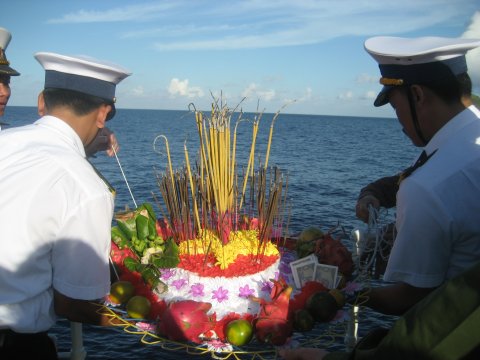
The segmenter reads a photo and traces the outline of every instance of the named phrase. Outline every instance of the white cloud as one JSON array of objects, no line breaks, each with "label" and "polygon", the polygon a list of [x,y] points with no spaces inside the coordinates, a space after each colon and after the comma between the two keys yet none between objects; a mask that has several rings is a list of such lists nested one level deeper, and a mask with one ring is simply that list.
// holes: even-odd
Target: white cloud
[{"label": "white cloud", "polygon": [[181,80],[177,78],[172,78],[168,87],[168,93],[173,97],[177,95],[190,98],[203,97],[205,92],[199,87],[195,87],[189,86],[189,79]]},{"label": "white cloud", "polygon": [[305,90],[304,94],[300,97],[298,99],[294,99],[293,101],[300,102],[304,102],[308,101],[312,99],[312,96],[313,92],[311,87],[307,87]]},{"label": "white cloud", "polygon": [[365,99],[375,99],[377,97],[378,93],[379,92],[371,91],[367,91],[363,96],[362,98]]},{"label": "white cloud", "polygon": [[387,10],[383,2],[376,0],[345,0],[334,2],[329,0],[301,1],[281,0],[277,1],[255,0],[246,1],[242,0],[221,1],[203,0],[192,1],[180,0],[171,1],[151,2],[109,9],[80,10],[47,21],[52,23],[140,22],[150,27],[130,29],[127,25],[121,36],[151,38],[153,47],[161,51],[261,48],[314,44],[340,37],[352,35],[359,36],[372,34],[372,27],[364,24],[373,24],[384,33],[397,34],[433,27],[442,23],[460,21],[465,14],[471,13],[478,8],[474,0],[464,0],[461,6],[450,0],[404,0],[400,2],[389,2]]},{"label": "white cloud", "polygon": [[66,14],[61,17],[47,20],[47,23],[55,24],[70,23],[88,23],[111,22],[141,21],[143,22],[165,16],[168,11],[174,9],[177,2],[174,1],[170,2],[141,4],[110,9],[94,10],[86,10],[82,9],[75,12]]},{"label": "white cloud", "polygon": [[[477,91],[480,91],[480,48],[478,48],[468,52],[466,56],[469,72],[474,88],[477,88]],[[471,22],[467,30],[463,33],[462,37],[467,38],[473,38],[480,39],[480,11],[476,11],[472,17]]]},{"label": "white cloud", "polygon": [[343,100],[351,100],[353,97],[353,92],[349,90],[350,91],[347,91],[338,95],[338,99]]},{"label": "white cloud", "polygon": [[370,75],[365,73],[361,73],[363,74],[358,75],[356,79],[356,83],[362,84],[365,83],[378,83],[379,79],[379,76],[377,75]]},{"label": "white cloud", "polygon": [[241,93],[242,97],[244,97],[251,100],[252,99],[259,100],[270,101],[274,99],[276,94],[275,90],[271,89],[266,90],[262,90],[254,83],[250,83]]},{"label": "white cloud", "polygon": [[140,96],[144,95],[144,88],[141,86],[137,86],[131,90],[134,96]]}]

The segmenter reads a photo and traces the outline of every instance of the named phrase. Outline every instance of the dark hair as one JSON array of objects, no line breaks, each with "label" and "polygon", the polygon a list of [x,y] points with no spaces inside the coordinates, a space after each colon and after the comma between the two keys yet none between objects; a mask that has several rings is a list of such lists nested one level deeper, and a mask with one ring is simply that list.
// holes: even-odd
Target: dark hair
[{"label": "dark hair", "polygon": [[446,103],[451,104],[456,102],[460,102],[463,96],[471,97],[472,88],[472,83],[469,76],[466,72],[456,76],[452,76],[447,78],[442,78],[438,80],[422,84],[430,89]]},{"label": "dark hair", "polygon": [[52,88],[46,88],[43,92],[46,108],[50,110],[60,106],[67,106],[78,116],[86,115],[104,104],[110,104],[104,99],[94,96],[71,90]]},{"label": "dark hair", "polygon": [[0,74],[0,84],[2,84],[6,86],[9,86],[10,82],[10,77],[11,79],[10,75],[4,74]]}]

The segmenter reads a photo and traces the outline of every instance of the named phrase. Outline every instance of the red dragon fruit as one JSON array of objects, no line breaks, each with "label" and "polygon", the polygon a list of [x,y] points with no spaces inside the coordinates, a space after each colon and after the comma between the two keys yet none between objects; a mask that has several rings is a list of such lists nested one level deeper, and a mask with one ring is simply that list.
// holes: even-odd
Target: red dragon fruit
[{"label": "red dragon fruit", "polygon": [[315,253],[320,263],[329,265],[338,266],[338,271],[347,276],[351,275],[354,269],[354,265],[351,252],[345,247],[339,239],[335,239],[328,234],[316,241]]},{"label": "red dragon fruit", "polygon": [[258,316],[254,321],[255,331],[256,337],[259,342],[268,343],[275,345],[283,345],[291,335],[293,331],[293,327],[292,322],[289,317],[289,301],[293,288],[287,284],[284,279],[280,278],[278,281],[272,280],[274,284],[270,295],[271,299],[270,303],[260,298],[253,298],[251,299],[260,303],[260,310]]},{"label": "red dragon fruit", "polygon": [[191,341],[197,343],[201,343],[199,335],[213,329],[215,325],[215,315],[208,315],[207,312],[211,309],[212,305],[211,303],[199,302],[192,300],[182,300],[184,301],[171,302],[163,314],[159,327],[160,332],[165,335],[171,340],[176,341]]}]

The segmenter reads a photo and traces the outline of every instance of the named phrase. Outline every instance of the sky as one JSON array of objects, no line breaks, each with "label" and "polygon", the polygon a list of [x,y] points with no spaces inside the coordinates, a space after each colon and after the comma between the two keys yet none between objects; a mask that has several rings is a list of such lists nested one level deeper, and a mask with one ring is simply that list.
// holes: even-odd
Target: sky
[{"label": "sky", "polygon": [[[173,110],[187,110],[192,102],[197,109],[208,110],[216,98],[232,109],[240,104],[241,110],[323,115],[382,117],[395,117],[390,106],[375,108],[372,102],[380,89],[378,65],[364,50],[363,43],[369,37],[380,35],[409,37],[434,36],[480,38],[480,2],[476,0],[277,0],[170,0],[152,1],[103,0],[61,1],[16,0],[2,2],[0,25],[12,32],[12,40],[6,52],[10,64],[22,74],[11,79],[12,94],[9,105],[36,106],[37,96],[43,87],[44,71],[33,55],[40,50],[68,55],[85,55],[116,63],[133,73],[117,86],[117,108]],[[468,52],[467,60],[476,95],[480,93],[480,49]]]}]

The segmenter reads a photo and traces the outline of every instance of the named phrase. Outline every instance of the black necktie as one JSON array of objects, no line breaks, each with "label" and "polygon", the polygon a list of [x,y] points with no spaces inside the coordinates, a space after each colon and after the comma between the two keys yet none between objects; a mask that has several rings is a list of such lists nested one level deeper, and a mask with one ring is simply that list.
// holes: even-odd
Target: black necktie
[{"label": "black necktie", "polygon": [[413,165],[403,171],[400,175],[398,183],[399,183],[409,176],[417,169],[423,165],[435,154],[436,150],[434,151],[429,155],[428,156],[425,150],[423,150],[419,157]]},{"label": "black necktie", "polygon": [[115,197],[116,193],[116,191],[115,189],[109,182],[100,172],[88,159],[86,159],[92,167],[95,172],[105,184],[109,190],[111,194]]}]

